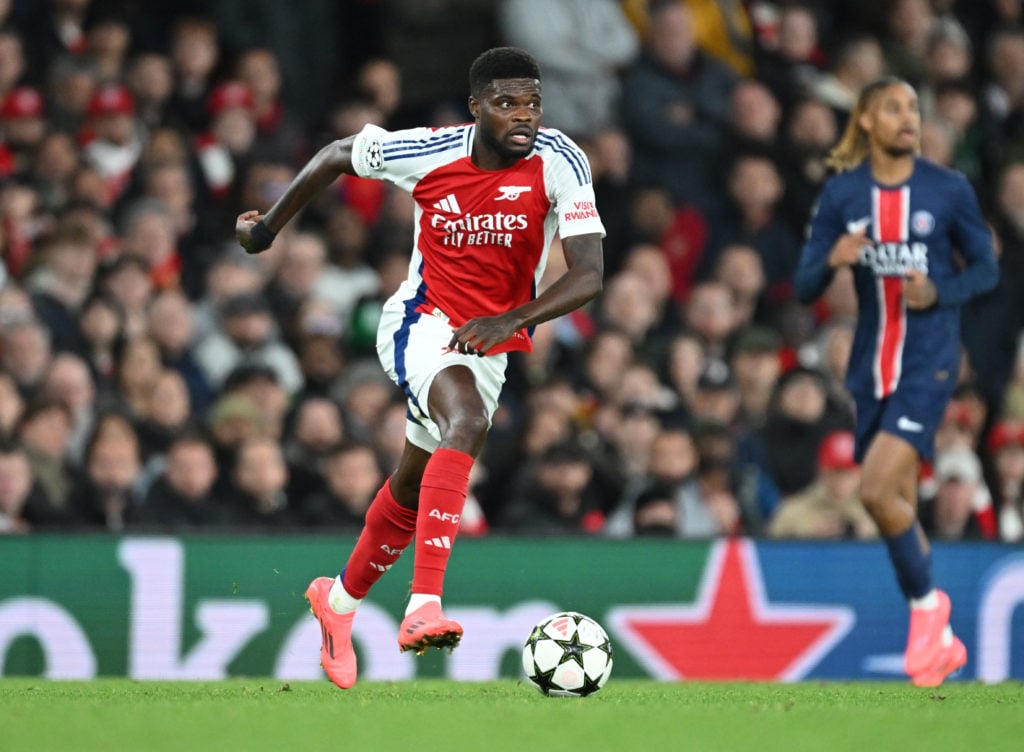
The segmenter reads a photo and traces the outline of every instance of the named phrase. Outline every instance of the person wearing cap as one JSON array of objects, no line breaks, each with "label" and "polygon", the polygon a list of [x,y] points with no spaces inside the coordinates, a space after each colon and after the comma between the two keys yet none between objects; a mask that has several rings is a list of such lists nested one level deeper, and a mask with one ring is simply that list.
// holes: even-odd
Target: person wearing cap
[{"label": "person wearing cap", "polygon": [[1024,421],[1003,418],[994,425],[988,437],[988,450],[992,459],[995,481],[993,489],[997,499],[999,537],[1006,542],[1016,542],[1024,539]]},{"label": "person wearing cap", "polygon": [[109,196],[116,199],[122,194],[142,153],[143,147],[135,114],[134,98],[126,86],[119,84],[107,84],[98,88],[92,96],[88,109],[88,127],[84,138],[87,142],[83,149],[83,159],[98,170],[104,179]]},{"label": "person wearing cap", "polygon": [[825,436],[819,447],[817,455],[817,478],[809,488],[784,500],[769,523],[769,536],[777,538],[840,539],[871,539],[879,537],[877,527],[861,503],[859,497],[860,469],[854,458],[854,435],[848,431],[836,431]]},{"label": "person wearing cap", "polygon": [[235,178],[238,162],[251,150],[256,134],[256,121],[253,98],[249,87],[240,81],[230,80],[222,83],[212,90],[207,101],[210,118],[210,129],[197,138],[195,147],[202,172],[211,193],[218,199],[224,199]]},{"label": "person wearing cap", "polygon": [[21,86],[10,90],[0,103],[0,123],[4,150],[8,153],[11,163],[9,168],[3,168],[8,175],[28,169],[36,151],[47,133],[47,122],[45,118],[45,108],[42,96],[35,87]]}]

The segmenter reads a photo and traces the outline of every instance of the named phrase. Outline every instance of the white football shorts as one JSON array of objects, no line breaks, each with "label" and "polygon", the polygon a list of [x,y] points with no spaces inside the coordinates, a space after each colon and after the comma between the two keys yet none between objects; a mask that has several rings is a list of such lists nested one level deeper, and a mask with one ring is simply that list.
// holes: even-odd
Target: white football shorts
[{"label": "white football shorts", "polygon": [[384,304],[377,332],[377,352],[384,370],[407,396],[408,412],[406,435],[411,443],[429,452],[438,448],[441,438],[438,426],[428,415],[427,400],[434,377],[443,369],[455,365],[465,366],[474,373],[477,388],[485,406],[489,423],[495,411],[505,378],[507,362],[507,353],[483,357],[458,353],[448,349],[453,330],[442,313],[434,315],[414,311],[415,303],[406,303],[401,289]]}]

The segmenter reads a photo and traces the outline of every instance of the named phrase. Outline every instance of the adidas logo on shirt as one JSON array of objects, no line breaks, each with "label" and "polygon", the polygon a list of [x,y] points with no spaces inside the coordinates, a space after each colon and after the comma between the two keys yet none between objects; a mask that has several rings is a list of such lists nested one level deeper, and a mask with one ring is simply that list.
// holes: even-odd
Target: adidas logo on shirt
[{"label": "adidas logo on shirt", "polygon": [[456,198],[455,194],[451,193],[441,200],[433,204],[433,208],[452,214],[461,214],[462,210]]}]

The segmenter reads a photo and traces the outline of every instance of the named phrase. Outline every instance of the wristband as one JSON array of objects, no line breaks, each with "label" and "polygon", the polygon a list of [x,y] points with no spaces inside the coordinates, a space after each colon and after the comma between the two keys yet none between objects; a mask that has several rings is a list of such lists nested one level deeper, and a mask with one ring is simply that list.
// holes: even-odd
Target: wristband
[{"label": "wristband", "polygon": [[261,251],[265,250],[271,246],[276,236],[266,225],[264,220],[260,219],[251,229],[250,233],[253,246],[256,251]]}]

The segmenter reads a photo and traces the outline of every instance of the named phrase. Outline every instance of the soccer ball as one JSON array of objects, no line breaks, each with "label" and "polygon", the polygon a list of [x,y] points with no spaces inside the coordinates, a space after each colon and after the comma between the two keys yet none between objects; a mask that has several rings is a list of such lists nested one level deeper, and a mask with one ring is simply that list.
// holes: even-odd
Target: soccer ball
[{"label": "soccer ball", "polygon": [[526,676],[544,695],[564,697],[584,697],[595,693],[608,681],[613,665],[611,643],[604,629],[594,620],[578,612],[561,612],[548,616],[535,626],[525,643],[522,655],[523,666]]}]

